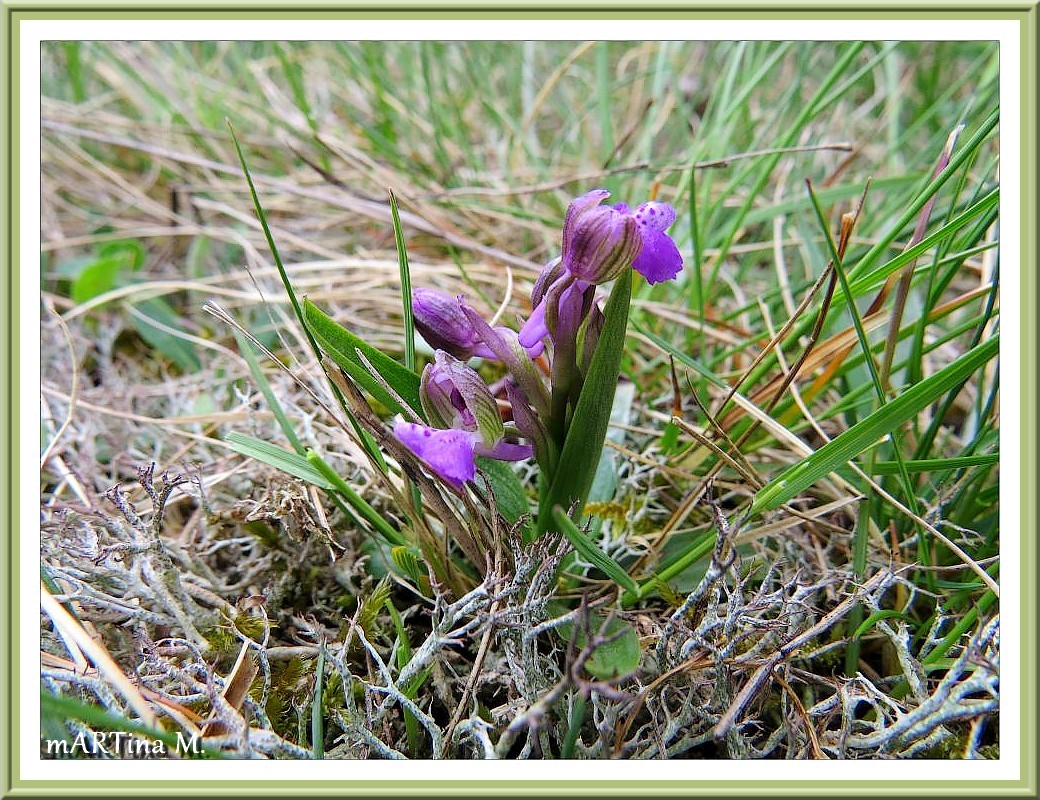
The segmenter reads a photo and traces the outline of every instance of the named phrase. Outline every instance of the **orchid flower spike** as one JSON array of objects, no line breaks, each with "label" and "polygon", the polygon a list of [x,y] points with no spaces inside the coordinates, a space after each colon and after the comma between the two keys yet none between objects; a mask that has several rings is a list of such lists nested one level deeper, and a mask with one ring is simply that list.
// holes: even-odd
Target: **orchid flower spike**
[{"label": "orchid flower spike", "polygon": [[520,331],[520,343],[530,348],[548,336],[556,336],[558,326],[569,337],[589,312],[591,296],[587,287],[605,283],[618,277],[625,269],[632,267],[652,284],[674,279],[683,268],[683,260],[677,246],[666,231],[676,220],[676,212],[668,203],[648,201],[632,211],[627,204],[601,205],[610,196],[607,190],[595,189],[573,200],[568,207],[563,229],[562,256],[549,262],[539,275],[532,293],[533,312]]}]

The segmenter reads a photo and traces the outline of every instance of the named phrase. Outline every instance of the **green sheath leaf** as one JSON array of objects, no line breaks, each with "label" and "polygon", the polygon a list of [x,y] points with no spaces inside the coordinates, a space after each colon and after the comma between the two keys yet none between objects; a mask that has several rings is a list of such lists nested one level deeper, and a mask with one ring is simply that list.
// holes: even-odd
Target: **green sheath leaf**
[{"label": "green sheath leaf", "polygon": [[594,479],[611,414],[625,338],[631,294],[632,270],[626,270],[616,281],[604,311],[605,322],[570,424],[552,484],[539,509],[538,531],[543,534],[552,524],[553,507],[573,508],[572,519],[580,517]]},{"label": "green sheath leaf", "polygon": [[381,403],[395,412],[404,413],[405,409],[395,400],[369,371],[355,351],[360,350],[380,375],[420,417],[425,418],[419,398],[419,376],[379,350],[373,347],[334,321],[306,299],[303,306],[304,317],[307,325],[326,354],[365,390],[374,396]]}]

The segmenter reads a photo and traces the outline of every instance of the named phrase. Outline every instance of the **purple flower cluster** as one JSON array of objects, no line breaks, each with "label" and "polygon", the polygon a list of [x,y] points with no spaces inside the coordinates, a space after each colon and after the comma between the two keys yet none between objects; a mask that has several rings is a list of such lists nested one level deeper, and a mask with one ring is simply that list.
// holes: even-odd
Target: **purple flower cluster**
[{"label": "purple flower cluster", "polygon": [[[563,226],[562,253],[542,270],[532,292],[532,314],[518,332],[508,327],[492,327],[461,298],[430,289],[415,289],[412,300],[415,326],[435,351],[435,359],[423,371],[419,395],[429,426],[398,419],[393,433],[436,475],[458,489],[475,477],[477,455],[512,462],[536,456],[540,462],[553,458],[554,400],[559,394],[556,384],[573,383],[593,353],[604,320],[595,299],[595,287],[617,278],[625,269],[633,268],[652,284],[675,278],[684,265],[677,246],[665,231],[676,219],[674,208],[663,202],[647,202],[632,211],[625,203],[603,206],[609,192],[598,188],[570,202]],[[494,395],[480,376],[464,362],[474,356],[501,362],[509,373],[502,387],[513,418],[504,422]],[[550,356],[550,386],[534,360],[545,353]]]}]

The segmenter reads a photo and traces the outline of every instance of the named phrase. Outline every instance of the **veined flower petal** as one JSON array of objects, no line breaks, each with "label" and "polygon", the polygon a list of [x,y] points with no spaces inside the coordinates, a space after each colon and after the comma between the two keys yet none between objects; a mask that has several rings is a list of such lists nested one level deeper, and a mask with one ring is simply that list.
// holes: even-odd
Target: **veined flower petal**
[{"label": "veined flower petal", "polygon": [[435,362],[427,365],[422,374],[420,385],[420,399],[429,422],[441,428],[453,428],[479,433],[486,446],[491,446],[502,438],[504,432],[496,402],[483,380],[472,368],[444,351],[438,350],[435,354]]},{"label": "veined flower petal", "polygon": [[637,223],[633,215],[625,213],[614,207],[598,205],[610,194],[605,190],[594,190],[571,202],[565,220],[562,247],[562,262],[568,272],[576,278],[595,284],[601,284],[614,279],[624,270],[630,267],[642,244]]},{"label": "veined flower petal", "polygon": [[480,343],[480,339],[461,308],[461,299],[433,289],[417,288],[412,292],[412,307],[415,326],[426,341],[436,350],[443,350],[460,359],[468,359],[474,354],[474,350]]}]

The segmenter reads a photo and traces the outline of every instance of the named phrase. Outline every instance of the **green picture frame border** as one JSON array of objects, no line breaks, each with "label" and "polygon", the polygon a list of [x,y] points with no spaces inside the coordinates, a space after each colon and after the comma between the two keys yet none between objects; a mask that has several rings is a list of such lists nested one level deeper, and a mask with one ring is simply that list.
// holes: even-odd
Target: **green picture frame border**
[{"label": "green picture frame border", "polygon": [[[0,0],[0,30],[4,120],[0,130],[5,191],[0,199],[0,241],[5,242],[6,273],[0,281],[4,359],[0,390],[0,451],[4,459],[4,479],[0,481],[0,505],[5,525],[0,567],[4,578],[0,667],[2,673],[0,760],[3,776],[0,791],[4,797],[131,796],[327,796],[506,796],[759,796],[939,796],[953,797],[1037,796],[1036,766],[1030,741],[1037,741],[1037,321],[1037,151],[1037,2],[895,2],[888,0],[873,2],[678,2],[658,0],[636,7],[632,0],[494,2],[306,2],[298,4],[265,0],[246,3],[168,2],[61,2]],[[649,19],[732,19],[735,13],[762,19],[882,19],[1011,20],[1020,23],[1021,72],[1021,364],[1021,463],[1017,465],[1021,492],[1021,712],[1021,778],[1017,781],[732,781],[586,781],[576,780],[488,781],[255,781],[191,780],[164,787],[145,781],[26,781],[18,774],[20,745],[37,746],[18,742],[18,622],[32,612],[19,606],[18,563],[20,545],[16,477],[20,411],[17,394],[19,355],[19,181],[34,179],[20,162],[18,122],[20,30],[24,21],[46,19],[385,19],[389,12],[415,19]],[[1015,480],[1015,465],[1004,465],[1005,480]]]}]

